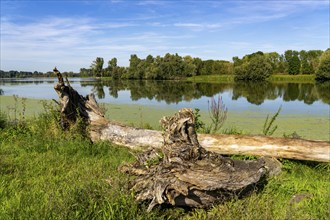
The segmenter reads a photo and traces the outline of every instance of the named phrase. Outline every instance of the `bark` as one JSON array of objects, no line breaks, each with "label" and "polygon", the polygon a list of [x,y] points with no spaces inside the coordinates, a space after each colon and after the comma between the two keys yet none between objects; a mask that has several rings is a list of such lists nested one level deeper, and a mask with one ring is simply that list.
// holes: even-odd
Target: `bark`
[{"label": "bark", "polygon": [[[158,131],[129,127],[116,122],[112,122],[105,118],[102,112],[99,108],[96,102],[93,93],[85,97],[78,94],[70,85],[66,79],[66,86],[62,76],[55,67],[54,72],[58,75],[59,83],[54,87],[60,98],[61,112],[61,122],[63,127],[68,127],[71,123],[75,123],[77,117],[77,113],[89,123],[89,132],[90,136],[93,141],[102,140],[109,140],[114,143],[132,148],[137,148],[146,149],[151,146],[155,148],[162,148],[163,142],[162,132]],[[283,158],[324,162],[330,162],[330,141],[316,141],[300,139],[282,138],[262,136],[230,135],[222,135],[198,134],[199,143],[207,150],[222,154],[229,155],[233,154],[238,155],[245,155],[268,156],[279,158]]]},{"label": "bark", "polygon": [[[291,159],[324,162],[330,162],[330,142],[326,141],[319,141],[300,139],[262,136],[212,134],[198,134],[198,139],[201,145],[207,150],[226,155],[243,155],[266,156]],[[114,123],[109,123],[99,129],[95,129],[91,134],[92,140],[110,140],[114,143],[137,149],[146,149],[151,146],[159,149],[163,144],[162,132],[158,131],[144,129],[134,128]]]},{"label": "bark", "polygon": [[216,153],[205,150],[199,143],[197,137],[195,130],[195,123],[193,113],[191,109],[182,109],[172,117],[166,117],[162,118],[161,123],[165,130],[163,135],[164,143],[160,151],[152,149],[141,154],[135,164],[121,167],[121,171],[136,176],[132,189],[136,195],[136,200],[141,202],[146,201],[150,201],[148,209],[150,211],[155,205],[166,204],[177,206],[205,208],[225,201],[236,196],[240,197],[248,195],[251,192],[258,189],[264,178],[270,173],[279,173],[281,165],[277,160],[270,158],[262,158],[252,161],[247,161],[233,160]]}]

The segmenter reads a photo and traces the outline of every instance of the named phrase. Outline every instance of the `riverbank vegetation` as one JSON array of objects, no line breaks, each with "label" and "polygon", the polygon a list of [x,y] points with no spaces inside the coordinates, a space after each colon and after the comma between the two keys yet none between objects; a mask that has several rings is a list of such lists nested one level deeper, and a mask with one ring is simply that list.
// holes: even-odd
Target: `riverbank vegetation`
[{"label": "riverbank vegetation", "polygon": [[[131,178],[117,171],[121,164],[133,162],[135,152],[108,142],[92,143],[78,125],[65,132],[59,126],[59,114],[50,103],[44,103],[45,110],[38,115],[32,117],[21,117],[26,114],[24,109],[12,109],[18,117],[9,119],[8,114],[1,111],[0,116],[0,207],[0,216],[4,219],[155,219],[282,219],[292,218],[297,219],[326,219],[330,218],[329,205],[330,201],[328,196],[330,192],[329,176],[330,172],[329,164],[304,162],[289,160],[281,160],[283,164],[282,174],[269,179],[267,184],[259,191],[255,191],[250,196],[243,199],[234,198],[230,201],[223,204],[215,205],[208,210],[201,209],[185,210],[181,208],[159,207],[148,213],[146,204],[137,204],[134,200],[134,193],[128,190]],[[22,104],[18,103],[17,108]]]},{"label": "riverbank vegetation", "polygon": [[[270,76],[281,75],[316,75],[316,79],[322,81],[329,80],[330,58],[329,54],[330,48],[325,51],[319,50],[300,51],[286,50],[283,55],[276,52],[263,52],[259,51],[251,54],[246,55],[241,58],[234,56],[231,61],[221,60],[203,60],[197,57],[183,56],[168,53],[163,56],[155,56],[149,55],[145,58],[140,58],[135,54],[131,55],[128,67],[118,66],[116,57],[112,58],[106,64],[102,57],[98,57],[94,60],[89,68],[81,68],[79,73],[65,72],[62,74],[72,77],[92,77],[118,79],[149,79],[158,80],[181,79],[196,76],[228,76],[232,76],[236,81],[245,80],[267,80]],[[52,72],[42,73],[37,71],[33,72],[15,71],[1,71],[0,77],[6,78],[53,76]]]}]

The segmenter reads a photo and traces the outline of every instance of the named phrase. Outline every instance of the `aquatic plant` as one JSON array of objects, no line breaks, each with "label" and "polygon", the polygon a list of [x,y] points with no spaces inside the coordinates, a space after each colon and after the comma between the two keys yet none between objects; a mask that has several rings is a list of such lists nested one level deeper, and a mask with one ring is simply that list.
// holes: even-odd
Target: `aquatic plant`
[{"label": "aquatic plant", "polygon": [[269,121],[269,115],[267,115],[266,119],[263,126],[263,134],[265,135],[269,135],[267,136],[273,135],[276,130],[278,127],[277,125],[273,126],[272,126],[279,114],[281,110],[282,106],[279,107],[279,108],[272,118]]},{"label": "aquatic plant", "polygon": [[227,118],[227,114],[228,110],[223,102],[222,97],[219,95],[217,99],[217,100],[213,97],[212,96],[211,101],[208,101],[208,108],[209,116],[211,120],[211,124],[208,129],[209,133],[216,133],[223,125]]}]

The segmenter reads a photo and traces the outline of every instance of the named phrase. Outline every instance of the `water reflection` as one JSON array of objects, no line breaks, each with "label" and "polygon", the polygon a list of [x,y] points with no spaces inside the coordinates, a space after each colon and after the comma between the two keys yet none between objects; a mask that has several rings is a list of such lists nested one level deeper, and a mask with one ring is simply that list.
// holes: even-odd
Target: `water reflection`
[{"label": "water reflection", "polygon": [[327,82],[321,83],[317,83],[316,86],[317,92],[319,96],[318,97],[325,103],[330,104],[330,83],[329,81]]},{"label": "water reflection", "polygon": [[329,95],[330,87],[330,82],[320,84],[306,83],[273,83],[265,82],[225,83],[202,83],[171,81],[147,81],[129,80],[131,81],[81,82],[81,86],[85,87],[88,86],[93,86],[93,91],[99,99],[103,99],[105,96],[105,89],[107,89],[110,96],[117,98],[120,91],[130,91],[130,96],[131,100],[136,101],[143,98],[151,100],[164,101],[168,104],[177,103],[184,101],[189,101],[200,98],[204,96],[211,97],[217,94],[225,92],[231,92],[232,94],[231,100],[237,100],[243,97],[251,104],[260,105],[266,100],[274,100],[280,97],[284,102],[295,101],[303,101],[305,104],[310,105],[319,100],[330,105],[330,99]]},{"label": "water reflection", "polygon": [[184,101],[190,101],[194,99],[198,99],[204,96],[210,97],[223,91],[228,90],[232,87],[232,84],[217,84],[197,83],[177,81],[147,81],[130,80],[128,81],[118,81],[96,82],[91,83],[89,82],[81,82],[81,87],[93,86],[93,90],[99,99],[104,98],[104,88],[107,88],[109,91],[109,95],[117,99],[119,91],[129,90],[131,95],[131,100],[135,101],[143,98],[151,100],[164,101],[168,104],[177,103]]},{"label": "water reflection", "polygon": [[[243,83],[202,83],[175,81],[140,81],[136,80],[126,81],[100,81],[92,79],[78,78],[70,79],[71,86],[75,88],[80,94],[85,95],[93,92],[101,102],[124,104],[130,104],[153,105],[178,108],[183,107],[187,107],[204,109],[208,108],[207,103],[210,97],[220,94],[223,98],[226,105],[230,110],[245,111],[260,111],[275,112],[281,104],[283,107],[283,112],[294,113],[298,111],[315,114],[329,114],[330,94],[330,82],[324,83],[268,83],[270,82],[256,83],[249,82]],[[54,92],[52,84],[56,84],[56,80],[53,78],[40,79],[0,80],[0,89],[4,91],[4,95],[17,95],[21,97],[47,99],[58,99],[57,94]]]}]

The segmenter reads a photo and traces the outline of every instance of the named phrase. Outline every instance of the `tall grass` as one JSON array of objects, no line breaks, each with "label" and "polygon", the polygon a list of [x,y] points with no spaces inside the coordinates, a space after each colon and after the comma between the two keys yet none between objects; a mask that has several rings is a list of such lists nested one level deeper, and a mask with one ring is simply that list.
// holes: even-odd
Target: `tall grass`
[{"label": "tall grass", "polygon": [[263,126],[263,134],[266,135],[270,135],[268,136],[275,134],[273,133],[277,130],[278,126],[277,125],[273,125],[273,124],[276,120],[281,110],[282,106],[280,106],[276,113],[275,113],[270,119],[268,114],[267,116]]}]

